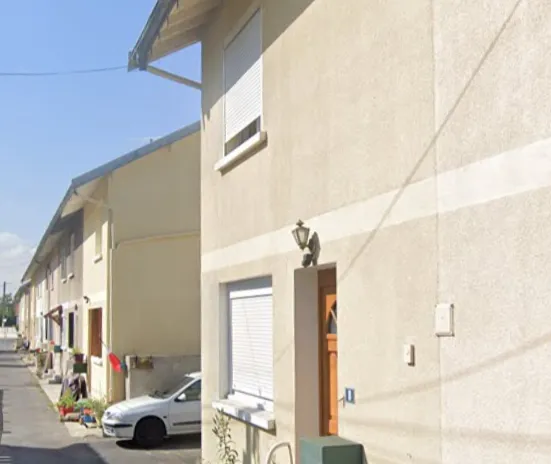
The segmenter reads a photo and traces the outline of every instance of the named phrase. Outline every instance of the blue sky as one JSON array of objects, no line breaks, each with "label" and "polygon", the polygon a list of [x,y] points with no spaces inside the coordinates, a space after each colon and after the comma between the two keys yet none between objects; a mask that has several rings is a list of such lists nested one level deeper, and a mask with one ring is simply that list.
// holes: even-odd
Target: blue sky
[{"label": "blue sky", "polygon": [[[200,95],[197,91],[145,72],[121,70],[96,74],[54,77],[0,77],[0,282],[6,280],[11,283],[10,290],[14,290],[35,246],[38,242],[73,177],[146,143],[151,138],[160,137],[200,118]],[[154,5],[155,0],[96,0],[89,2],[70,0],[34,0],[30,2],[4,2],[0,19],[0,42],[2,46],[2,60],[0,72],[40,72],[73,70],[126,65],[128,53],[135,43]],[[159,66],[200,81],[200,48],[195,46],[159,62]]]}]

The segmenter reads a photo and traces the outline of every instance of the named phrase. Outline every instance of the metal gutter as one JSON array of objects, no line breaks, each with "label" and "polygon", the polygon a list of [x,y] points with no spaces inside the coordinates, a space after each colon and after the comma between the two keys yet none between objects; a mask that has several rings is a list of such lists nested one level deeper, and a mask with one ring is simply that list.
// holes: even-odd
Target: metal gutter
[{"label": "metal gutter", "polygon": [[14,296],[14,300],[15,302],[19,302],[20,300],[20,298],[25,288],[29,287],[32,282],[31,279],[29,279],[24,281],[23,281],[18,288]]},{"label": "metal gutter", "polygon": [[128,67],[128,71],[136,69],[145,70],[148,63],[149,52],[162,26],[168,17],[178,0],[158,0],[154,7],[142,32],[136,44],[133,49],[129,54]]}]

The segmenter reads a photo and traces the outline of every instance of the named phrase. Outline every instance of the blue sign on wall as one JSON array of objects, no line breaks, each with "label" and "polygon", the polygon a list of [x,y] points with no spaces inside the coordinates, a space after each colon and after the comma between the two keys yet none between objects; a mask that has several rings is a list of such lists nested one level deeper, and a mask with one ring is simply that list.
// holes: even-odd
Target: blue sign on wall
[{"label": "blue sign on wall", "polygon": [[345,401],[346,403],[355,404],[355,389],[347,387],[346,389],[345,387]]}]

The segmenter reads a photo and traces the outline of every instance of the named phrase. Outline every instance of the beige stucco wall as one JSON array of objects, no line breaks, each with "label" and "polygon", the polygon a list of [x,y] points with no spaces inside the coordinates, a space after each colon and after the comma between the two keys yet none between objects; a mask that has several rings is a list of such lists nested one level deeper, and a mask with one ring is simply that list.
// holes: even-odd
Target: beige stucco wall
[{"label": "beige stucco wall", "polygon": [[[113,210],[116,249],[113,254],[113,350],[120,356],[132,355],[195,356],[200,355],[200,197],[200,133],[197,132],[113,172],[109,193],[109,203]],[[115,390],[118,399],[124,398],[124,378],[117,375]]]},{"label": "beige stucco wall", "polygon": [[[547,215],[551,183],[549,135],[551,67],[544,58],[551,44],[549,7],[542,1],[520,7],[448,121],[448,113],[513,7],[514,2],[388,2],[376,4],[352,0],[344,7],[329,0],[282,1],[264,0],[263,115],[269,142],[260,151],[223,174],[213,169],[223,146],[222,49],[225,38],[250,5],[248,0],[225,3],[205,33],[203,44],[202,235],[203,272],[202,277],[203,420],[204,424],[203,459],[215,459],[215,441],[211,434],[212,401],[223,395],[220,361],[222,331],[220,316],[221,283],[270,274],[274,284],[274,350],[276,437],[236,422],[232,431],[244,462],[260,462],[270,444],[316,432],[305,418],[315,409],[304,394],[305,376],[296,370],[305,356],[296,348],[298,335],[315,342],[303,312],[316,310],[295,296],[301,254],[292,246],[291,225],[301,217],[319,233],[322,244],[321,264],[337,264],[339,313],[339,392],[354,386],[357,404],[340,408],[340,435],[364,443],[369,464],[418,462],[427,464],[468,462],[545,463],[551,458],[542,437],[551,419],[547,398],[551,379],[545,372],[549,323],[545,317],[548,291],[545,279],[551,265]],[[434,332],[434,305],[446,301],[456,305],[456,337],[438,339]],[[416,366],[403,363],[403,344],[415,344]],[[435,147],[431,146],[434,133],[441,134]]]},{"label": "beige stucco wall", "polygon": [[[223,175],[212,168],[221,155],[223,118],[221,96],[223,43],[232,26],[245,13],[250,2],[235,2],[221,11],[205,38],[203,52],[204,104],[204,127],[202,169],[202,250],[203,254],[280,228],[364,198],[400,187],[418,160],[433,130],[433,100],[431,2],[401,3],[393,2],[377,5],[377,14],[365,14],[365,2],[353,1],[343,6],[319,0],[294,2],[263,1],[264,80],[263,115],[268,142],[265,148]],[[438,374],[437,341],[429,335],[431,320],[408,308],[426,308],[427,314],[435,303],[435,221],[429,219],[422,223],[379,233],[367,250],[360,251],[368,235],[323,245],[322,263],[337,263],[338,297],[342,315],[339,348],[339,387],[355,387],[359,404],[341,411],[340,434],[379,449],[372,456],[383,456],[397,448],[406,453],[411,450],[434,462],[440,455],[439,442],[416,437],[413,430],[393,430],[387,425],[398,419],[438,430],[440,418],[439,389],[433,389],[413,401],[396,397],[376,403],[367,400],[391,389],[403,388]],[[261,462],[271,442],[284,440],[295,442],[298,437],[318,433],[311,420],[301,421],[304,415],[313,415],[304,392],[307,379],[294,369],[301,355],[295,348],[296,338],[312,327],[299,325],[296,319],[294,271],[300,266],[300,252],[293,252],[203,274],[204,434],[211,438],[211,403],[220,393],[218,352],[220,348],[218,320],[219,283],[262,275],[272,275],[274,290],[274,360],[276,437],[234,422],[234,434],[245,462]],[[402,344],[411,337],[422,346],[423,356],[416,368],[408,368],[401,361]],[[430,177],[434,171],[434,157],[431,152],[413,178]],[[204,458],[214,458],[215,440],[204,439]],[[406,243],[426,245],[410,255]],[[433,258],[422,272],[417,271],[419,261]],[[310,335],[310,343],[317,346],[317,338]],[[314,302],[306,311],[318,311]]]},{"label": "beige stucco wall", "polygon": [[[93,309],[102,308],[102,340],[108,340],[108,328],[107,323],[109,307],[107,290],[108,276],[107,272],[108,252],[108,246],[107,242],[108,234],[108,216],[105,209],[95,203],[88,201],[84,203],[83,212],[83,283],[82,295],[88,297],[88,302],[83,301],[81,320],[82,340],[81,349],[88,357],[90,348],[89,343],[89,311]],[[91,376],[89,388],[94,397],[104,397],[108,396],[107,381],[107,353],[104,349],[101,364],[89,358]],[[96,201],[108,203],[108,179],[102,179],[92,197]],[[101,231],[102,237],[102,248],[100,256],[96,254],[96,234],[97,220],[102,221]]]},{"label": "beige stucco wall", "polygon": [[[548,3],[538,0],[534,2],[521,2],[492,52],[476,76],[439,142],[437,165],[440,172],[464,165],[473,165],[505,151],[517,149],[518,168],[503,174],[504,167],[487,176],[486,185],[498,182],[514,185],[524,179],[534,184],[532,189],[518,189],[518,194],[450,214],[442,214],[439,221],[439,296],[457,303],[458,336],[441,344],[442,381],[442,437],[444,462],[546,463],[551,461],[551,453],[543,438],[551,422],[551,409],[547,400],[551,379],[545,364],[550,355],[549,336],[551,330],[547,310],[550,293],[545,277],[551,269],[549,215],[549,161],[551,65],[545,58],[551,48],[551,11]],[[435,44],[437,92],[435,106],[438,121],[442,120],[493,39],[517,2],[509,0],[484,4],[470,0],[465,2],[435,2]],[[541,165],[523,151],[525,146],[539,141],[543,144],[539,152]]]}]

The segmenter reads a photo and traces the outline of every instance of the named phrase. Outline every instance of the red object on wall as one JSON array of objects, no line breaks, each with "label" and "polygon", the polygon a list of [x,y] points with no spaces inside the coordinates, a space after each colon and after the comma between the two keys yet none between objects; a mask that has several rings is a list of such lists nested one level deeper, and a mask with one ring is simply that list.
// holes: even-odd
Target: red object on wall
[{"label": "red object on wall", "polygon": [[114,353],[110,352],[108,356],[109,360],[114,371],[119,372],[121,372],[122,371],[121,362],[117,356]]}]

